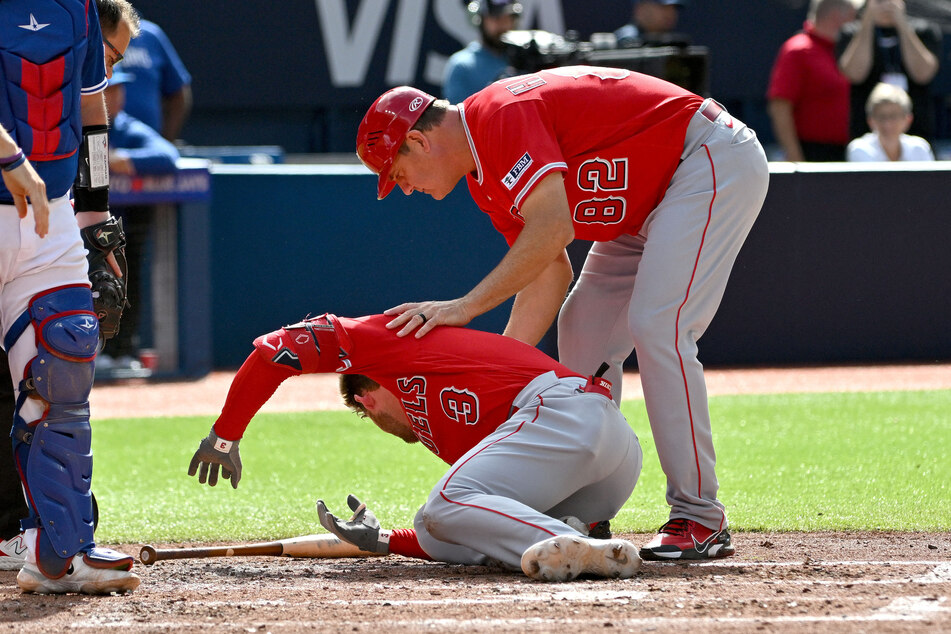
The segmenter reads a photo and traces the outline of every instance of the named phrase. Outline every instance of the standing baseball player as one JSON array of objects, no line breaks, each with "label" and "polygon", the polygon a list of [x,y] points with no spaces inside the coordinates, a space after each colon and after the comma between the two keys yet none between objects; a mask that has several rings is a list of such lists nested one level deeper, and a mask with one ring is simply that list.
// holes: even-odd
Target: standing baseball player
[{"label": "standing baseball player", "polygon": [[[734,554],[724,507],[718,500],[714,450],[702,367],[697,358],[697,342],[715,314],[736,257],[765,199],[768,180],[767,159],[754,133],[717,104],[660,79],[620,69],[578,66],[554,69],[498,81],[456,106],[408,86],[386,92],[370,107],[358,130],[357,155],[378,176],[378,196],[382,199],[397,185],[408,195],[418,190],[441,200],[465,176],[472,196],[511,247],[497,267],[466,295],[454,300],[405,303],[386,311],[401,336],[423,337],[438,325],[462,325],[514,295],[516,299],[504,334],[535,346],[558,314],[560,362],[586,375],[608,359],[614,399],[620,399],[623,361],[636,349],[646,405],[660,461],[667,476],[670,519],[639,553],[647,559],[700,559]],[[594,241],[577,284],[561,306],[573,275],[565,248],[574,238]]]},{"label": "standing baseball player", "polygon": [[531,346],[494,334],[453,327],[438,328],[424,339],[400,338],[385,326],[391,319],[383,314],[350,320],[328,314],[277,330],[254,340],[255,348],[236,375],[221,414],[191,460],[188,474],[215,486],[219,467],[235,489],[243,471],[237,445],[252,417],[286,378],[304,373],[341,372],[341,390],[348,405],[375,422],[381,429],[408,442],[419,442],[451,466],[415,517],[415,530],[382,531],[374,517],[351,496],[352,520],[338,520],[318,501],[320,523],[340,537],[370,552],[390,553],[461,564],[503,563],[539,580],[570,580],[583,573],[609,577],[631,577],[641,564],[635,545],[624,540],[587,538],[587,529],[615,516],[631,494],[640,472],[642,456],[638,440],[610,396],[610,386],[600,378],[585,379]]},{"label": "standing baseball player", "polygon": [[[16,581],[23,592],[100,594],[132,590],[140,584],[128,555],[95,546],[91,483],[92,461],[88,395],[92,387],[93,362],[102,332],[117,327],[125,294],[121,279],[122,233],[108,210],[108,151],[103,94],[109,65],[104,63],[103,40],[95,4],[82,0],[11,0],[0,3],[0,57],[3,63],[0,96],[0,166],[3,178],[0,194],[0,321],[16,398],[12,430],[14,461],[28,506],[29,517],[21,522],[27,554]],[[120,45],[124,48],[132,34],[126,32]],[[71,186],[75,199],[75,209],[69,198]]]}]

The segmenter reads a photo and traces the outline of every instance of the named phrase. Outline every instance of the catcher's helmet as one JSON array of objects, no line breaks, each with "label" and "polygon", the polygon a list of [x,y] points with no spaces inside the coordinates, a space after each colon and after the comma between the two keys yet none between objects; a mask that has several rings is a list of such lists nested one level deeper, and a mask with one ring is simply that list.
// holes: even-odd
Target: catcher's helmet
[{"label": "catcher's helmet", "polygon": [[382,200],[389,194],[395,185],[388,177],[394,159],[405,139],[407,133],[418,120],[429,105],[435,100],[434,96],[412,87],[402,86],[390,90],[378,98],[367,111],[358,129],[356,153],[360,159],[370,170],[379,175],[378,186],[378,199]]}]

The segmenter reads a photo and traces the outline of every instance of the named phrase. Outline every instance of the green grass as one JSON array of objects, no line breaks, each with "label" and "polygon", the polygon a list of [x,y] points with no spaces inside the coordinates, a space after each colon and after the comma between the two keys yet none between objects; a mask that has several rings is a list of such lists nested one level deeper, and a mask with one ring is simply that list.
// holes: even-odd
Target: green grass
[{"label": "green grass", "polygon": [[[331,509],[344,512],[346,493],[355,493],[374,509],[384,526],[407,527],[446,465],[419,445],[408,446],[348,412],[258,415],[241,444],[244,473],[237,491],[225,480],[212,489],[185,475],[191,456],[214,420],[208,417],[96,420],[93,435],[95,462],[93,486],[103,512],[96,538],[103,543],[272,539],[322,531],[316,519],[314,500],[324,498]],[[721,500],[726,504],[733,527],[738,530],[951,530],[951,390],[939,391],[834,394],[732,396],[711,398]],[[631,499],[612,524],[616,531],[653,532],[666,518],[665,486],[642,401],[625,401],[622,408],[641,441],[645,457],[644,471]]]}]

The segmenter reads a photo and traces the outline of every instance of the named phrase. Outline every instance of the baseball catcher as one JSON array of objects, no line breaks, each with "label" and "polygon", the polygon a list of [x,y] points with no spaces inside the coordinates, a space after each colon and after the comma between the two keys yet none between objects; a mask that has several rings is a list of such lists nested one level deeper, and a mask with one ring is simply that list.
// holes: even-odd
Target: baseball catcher
[{"label": "baseball catcher", "polygon": [[641,565],[635,545],[625,540],[591,538],[589,530],[614,517],[629,497],[641,470],[642,452],[637,439],[610,395],[610,384],[598,377],[583,378],[534,348],[508,337],[457,327],[440,327],[423,339],[401,338],[385,327],[390,318],[380,315],[351,319],[324,314],[256,338],[253,351],[237,373],[221,413],[193,456],[188,473],[215,487],[220,472],[236,489],[243,473],[238,445],[252,417],[285,379],[304,373],[339,372],[342,396],[350,409],[408,443],[420,443],[451,466],[416,515],[413,529],[383,530],[373,513],[352,494],[347,501],[353,515],[347,521],[332,514],[321,499],[317,504],[321,525],[366,552],[389,553],[457,564],[502,564],[541,581],[566,581],[583,574],[624,578],[632,577]]}]

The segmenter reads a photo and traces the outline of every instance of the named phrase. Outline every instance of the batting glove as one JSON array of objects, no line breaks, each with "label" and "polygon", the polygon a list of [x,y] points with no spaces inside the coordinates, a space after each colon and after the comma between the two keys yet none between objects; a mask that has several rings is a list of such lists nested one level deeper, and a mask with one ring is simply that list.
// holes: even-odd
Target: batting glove
[{"label": "batting glove", "polygon": [[341,539],[354,545],[364,551],[383,554],[389,554],[389,542],[391,531],[381,530],[378,520],[370,510],[353,495],[348,495],[348,504],[353,513],[350,521],[343,521],[329,512],[323,500],[318,500],[316,504],[320,522],[323,527]]},{"label": "batting glove", "polygon": [[241,476],[242,466],[238,448],[239,440],[230,441],[219,438],[212,429],[208,436],[202,440],[190,463],[188,475],[193,477],[198,471],[198,478],[201,485],[207,483],[211,486],[217,486],[219,467],[220,465],[222,478],[230,479],[232,487],[236,489]]}]

